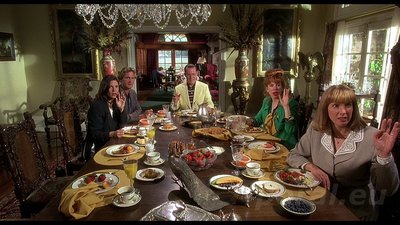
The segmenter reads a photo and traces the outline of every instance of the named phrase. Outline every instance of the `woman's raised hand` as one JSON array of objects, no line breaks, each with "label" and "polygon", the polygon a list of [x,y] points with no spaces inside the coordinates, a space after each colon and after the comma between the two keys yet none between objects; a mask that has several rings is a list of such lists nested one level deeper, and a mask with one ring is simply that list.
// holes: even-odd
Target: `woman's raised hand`
[{"label": "woman's raised hand", "polygon": [[395,122],[393,126],[394,127],[391,127],[392,121],[392,119],[384,119],[381,124],[381,126],[379,130],[374,136],[374,143],[375,147],[377,150],[377,154],[378,156],[383,158],[387,158],[392,150],[399,132],[399,122]]},{"label": "woman's raised hand", "polygon": [[282,97],[279,94],[279,99],[282,106],[288,106],[289,102],[290,90],[288,89],[284,89]]},{"label": "woman's raised hand", "polygon": [[125,104],[125,98],[123,94],[119,93],[118,96],[117,95],[115,102],[116,100],[116,104],[120,111],[121,112],[123,112]]}]

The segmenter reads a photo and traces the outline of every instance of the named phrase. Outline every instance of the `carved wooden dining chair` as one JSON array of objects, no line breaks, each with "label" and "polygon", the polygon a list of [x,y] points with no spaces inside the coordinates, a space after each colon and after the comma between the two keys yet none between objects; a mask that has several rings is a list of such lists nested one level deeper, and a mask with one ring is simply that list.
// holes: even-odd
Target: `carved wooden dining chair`
[{"label": "carved wooden dining chair", "polygon": [[66,163],[66,167],[67,175],[72,176],[74,171],[79,171],[86,162],[83,158],[82,154],[83,136],[81,129],[81,122],[77,106],[74,102],[70,101],[70,102],[63,105],[59,107],[55,106],[52,107],[53,115],[55,119],[56,123],[58,127],[58,134],[60,138],[62,144],[63,154],[64,159]]},{"label": "carved wooden dining chair", "polygon": [[[62,99],[61,97],[57,97],[53,102],[49,103],[44,103],[39,106],[40,107],[38,108],[43,110],[43,115],[45,127],[46,137],[48,146],[52,145],[51,144],[51,140],[57,139],[59,137],[57,136],[52,138],[50,132],[50,126],[55,126],[57,125],[53,115],[49,115],[49,109],[52,109],[50,108],[57,105],[61,105]],[[52,112],[51,112],[52,114],[54,113]]]},{"label": "carved wooden dining chair", "polygon": [[72,181],[71,177],[63,177],[51,178],[47,164],[35,130],[35,124],[30,113],[25,112],[23,121],[17,123],[11,124],[0,125],[0,146],[6,157],[6,167],[11,173],[14,184],[14,191],[20,205],[21,217],[28,218],[37,213],[46,206],[49,201],[67,185]]}]

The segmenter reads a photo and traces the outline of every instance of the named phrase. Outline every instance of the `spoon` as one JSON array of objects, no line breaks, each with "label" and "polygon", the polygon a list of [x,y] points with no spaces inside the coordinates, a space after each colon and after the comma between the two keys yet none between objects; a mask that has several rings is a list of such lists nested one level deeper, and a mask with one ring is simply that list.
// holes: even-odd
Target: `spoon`
[{"label": "spoon", "polygon": [[214,147],[210,145],[203,140],[200,140],[200,142],[204,143],[207,147],[207,149],[211,150],[215,150],[212,148]]}]

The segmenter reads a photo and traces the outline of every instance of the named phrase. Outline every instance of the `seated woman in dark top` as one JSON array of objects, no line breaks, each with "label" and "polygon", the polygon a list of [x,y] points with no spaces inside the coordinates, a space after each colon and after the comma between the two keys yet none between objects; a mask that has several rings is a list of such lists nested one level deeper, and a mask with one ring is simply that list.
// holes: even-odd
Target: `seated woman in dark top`
[{"label": "seated woman in dark top", "polygon": [[[98,92],[88,111],[88,127],[86,140],[90,147],[92,145],[88,143],[93,143],[96,151],[103,147],[106,142],[111,138],[121,138],[123,135],[123,131],[121,128],[127,123],[127,117],[126,110],[124,110],[125,104],[125,100],[124,96],[121,92],[117,77],[110,75],[104,77],[101,82]],[[85,149],[85,159],[88,160],[91,156],[91,152]]]}]

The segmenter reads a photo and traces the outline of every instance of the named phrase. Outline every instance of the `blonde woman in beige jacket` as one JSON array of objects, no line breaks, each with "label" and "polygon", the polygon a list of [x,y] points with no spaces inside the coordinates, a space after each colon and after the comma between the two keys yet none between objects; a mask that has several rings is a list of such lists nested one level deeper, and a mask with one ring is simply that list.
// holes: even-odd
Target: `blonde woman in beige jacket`
[{"label": "blonde woman in beige jacket", "polygon": [[323,95],[318,107],[315,118],[307,131],[289,154],[287,160],[291,167],[304,169],[312,173],[317,180],[321,181],[321,185],[329,190],[345,203],[350,210],[361,219],[366,220],[376,219],[376,210],[375,206],[383,203],[382,199],[376,202],[371,201],[371,190],[368,184],[383,195],[390,196],[396,192],[399,186],[398,170],[391,153],[398,134],[399,123],[395,122],[392,128],[392,119],[384,119],[379,130],[366,124],[360,115],[357,101],[354,91],[345,85],[332,85]]}]

